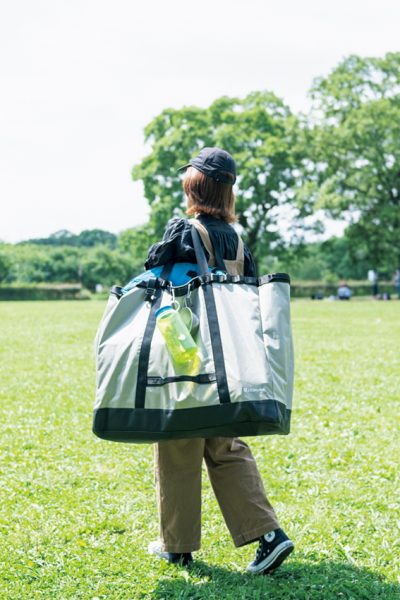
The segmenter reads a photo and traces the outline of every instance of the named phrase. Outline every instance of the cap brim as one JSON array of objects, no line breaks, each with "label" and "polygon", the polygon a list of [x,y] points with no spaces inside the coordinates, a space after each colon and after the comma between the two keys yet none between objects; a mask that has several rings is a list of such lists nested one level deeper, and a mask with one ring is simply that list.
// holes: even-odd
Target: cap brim
[{"label": "cap brim", "polygon": [[189,167],[192,166],[190,163],[187,164],[177,169],[178,172],[185,170]]}]

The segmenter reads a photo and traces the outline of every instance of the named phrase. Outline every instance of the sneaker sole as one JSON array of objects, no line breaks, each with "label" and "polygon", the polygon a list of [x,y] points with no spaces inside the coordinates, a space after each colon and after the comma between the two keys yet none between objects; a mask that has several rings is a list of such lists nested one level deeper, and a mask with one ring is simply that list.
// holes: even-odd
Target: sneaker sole
[{"label": "sneaker sole", "polygon": [[256,566],[258,567],[248,567],[247,571],[253,574],[266,574],[271,572],[280,566],[285,559],[289,556],[294,549],[294,544],[290,540],[282,543],[265,559]]},{"label": "sneaker sole", "polygon": [[159,558],[168,559],[168,553],[163,551],[159,548],[155,547],[151,547],[151,546],[149,543],[148,550],[148,554],[155,556]]},{"label": "sneaker sole", "polygon": [[154,545],[153,546],[151,542],[148,546],[148,554],[155,556],[160,559],[162,559],[166,560],[171,564],[176,564],[184,566],[187,566],[193,562],[193,558],[189,559],[181,559],[177,561],[171,561],[169,557],[169,553],[167,552],[162,551],[159,547],[159,546]]}]

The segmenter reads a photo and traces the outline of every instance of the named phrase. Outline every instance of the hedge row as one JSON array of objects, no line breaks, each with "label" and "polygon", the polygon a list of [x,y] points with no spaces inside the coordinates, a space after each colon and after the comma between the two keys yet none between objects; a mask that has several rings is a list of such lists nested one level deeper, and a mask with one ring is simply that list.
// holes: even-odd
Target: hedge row
[{"label": "hedge row", "polygon": [[[291,285],[291,296],[294,298],[309,298],[321,296],[325,298],[332,296],[337,296],[338,289],[338,285],[326,284],[322,282],[298,282],[294,281]],[[370,283],[363,281],[348,281],[347,283],[352,293],[352,296],[372,296],[372,287]],[[394,296],[395,292],[394,285],[390,282],[383,282],[379,282],[379,294],[388,293]]]},{"label": "hedge row", "polygon": [[[89,299],[92,297],[91,293],[79,284],[44,285],[38,284],[36,285],[22,285],[0,286],[0,301],[5,300],[74,300]],[[291,285],[291,296],[294,298],[328,297],[337,295],[338,286],[319,282],[298,282],[294,281]],[[352,296],[371,296],[373,291],[369,282],[349,281],[348,284],[352,292]],[[387,292],[393,295],[395,294],[394,285],[390,282],[380,282],[379,287],[379,293],[383,293]],[[109,294],[106,290],[102,293],[96,295],[96,298],[105,300]]]},{"label": "hedge row", "polygon": [[88,299],[91,297],[90,293],[79,284],[64,284],[60,285],[30,285],[0,286],[0,301],[17,300],[75,300]]}]

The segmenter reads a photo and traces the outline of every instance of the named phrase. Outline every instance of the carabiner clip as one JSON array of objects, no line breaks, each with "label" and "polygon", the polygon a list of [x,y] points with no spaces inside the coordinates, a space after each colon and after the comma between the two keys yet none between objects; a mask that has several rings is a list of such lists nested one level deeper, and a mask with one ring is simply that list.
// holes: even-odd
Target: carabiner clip
[{"label": "carabiner clip", "polygon": [[188,288],[188,292],[185,297],[185,306],[188,307],[192,306],[191,297],[191,287],[189,283]]},{"label": "carabiner clip", "polygon": [[171,306],[174,310],[178,311],[180,309],[180,305],[178,301],[176,301],[174,289],[171,285],[170,291],[171,299]]}]

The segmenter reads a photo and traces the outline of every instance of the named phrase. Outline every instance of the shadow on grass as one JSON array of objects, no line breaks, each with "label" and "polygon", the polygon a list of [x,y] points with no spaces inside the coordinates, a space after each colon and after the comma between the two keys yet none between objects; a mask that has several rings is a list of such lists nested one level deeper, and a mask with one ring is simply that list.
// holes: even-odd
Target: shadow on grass
[{"label": "shadow on grass", "polygon": [[206,564],[197,560],[189,568],[177,567],[170,577],[161,579],[153,593],[154,600],[195,600],[199,599],[216,600],[262,600],[266,599],[283,600],[400,600],[400,587],[393,583],[387,581],[379,575],[365,568],[358,568],[347,563],[324,561],[318,563],[302,562],[291,559],[271,575],[256,576]]}]

